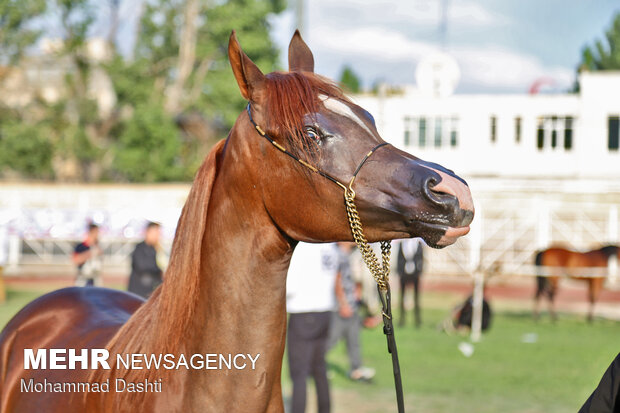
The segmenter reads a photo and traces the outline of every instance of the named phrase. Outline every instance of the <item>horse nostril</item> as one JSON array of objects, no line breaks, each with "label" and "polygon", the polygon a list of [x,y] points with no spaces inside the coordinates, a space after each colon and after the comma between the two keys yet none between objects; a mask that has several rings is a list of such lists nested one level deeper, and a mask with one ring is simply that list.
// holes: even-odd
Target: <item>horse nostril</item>
[{"label": "horse nostril", "polygon": [[454,208],[458,206],[458,202],[457,198],[453,194],[439,190],[434,189],[442,181],[438,177],[432,176],[428,176],[425,180],[422,187],[422,191],[426,198],[436,205],[448,208]]}]

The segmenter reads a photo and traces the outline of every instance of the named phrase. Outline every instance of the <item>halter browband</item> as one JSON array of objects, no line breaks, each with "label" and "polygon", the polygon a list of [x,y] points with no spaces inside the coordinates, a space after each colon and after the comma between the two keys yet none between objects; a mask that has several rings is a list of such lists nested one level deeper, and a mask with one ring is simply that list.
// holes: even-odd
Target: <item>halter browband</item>
[{"label": "halter browband", "polygon": [[396,392],[398,412],[404,413],[404,403],[401,376],[392,320],[391,305],[391,293],[389,284],[390,258],[390,252],[391,246],[389,241],[380,241],[382,262],[380,263],[364,235],[361,220],[354,201],[356,193],[353,189],[353,184],[361,168],[377,149],[388,144],[384,142],[377,145],[370,150],[361,161],[355,170],[347,186],[334,177],[310,164],[289,151],[277,142],[262,129],[254,120],[252,116],[250,101],[246,108],[251,123],[257,132],[279,150],[307,168],[343,188],[347,216],[354,240],[360,250],[363,260],[370,271],[377,284],[379,295],[382,305],[382,316],[384,324],[383,330],[387,339],[388,351],[392,356],[392,361]]}]

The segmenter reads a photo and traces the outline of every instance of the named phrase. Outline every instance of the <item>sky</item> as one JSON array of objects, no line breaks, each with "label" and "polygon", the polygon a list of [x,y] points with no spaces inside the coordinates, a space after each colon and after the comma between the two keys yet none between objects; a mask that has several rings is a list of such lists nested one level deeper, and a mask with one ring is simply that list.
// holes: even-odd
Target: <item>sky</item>
[{"label": "sky", "polygon": [[[444,51],[456,59],[461,74],[456,93],[526,93],[535,80],[546,78],[552,81],[542,91],[564,91],[571,88],[575,79],[575,72],[583,47],[602,37],[611,24],[614,14],[620,12],[620,2],[616,0],[304,0],[305,17],[302,32],[315,57],[315,72],[338,79],[344,65],[350,65],[367,88],[380,81],[395,85],[415,84],[416,65],[424,57],[436,51]],[[296,26],[295,14],[292,8],[272,19],[272,37],[281,49],[284,68],[287,45]],[[440,34],[441,6],[447,3],[447,26],[444,43]],[[289,0],[292,7],[297,0]]]},{"label": "sky", "polygon": [[[434,52],[443,51],[455,58],[460,70],[460,79],[455,93],[526,93],[534,82],[540,79],[548,79],[541,92],[562,92],[572,88],[575,80],[575,72],[583,47],[602,37],[611,24],[613,16],[620,11],[620,0],[303,0],[305,17],[301,32],[315,54],[316,72],[337,80],[345,65],[350,65],[360,78],[365,88],[370,88],[378,81],[397,86],[415,84],[415,71],[420,60]],[[299,0],[288,0],[290,7],[282,13],[271,18],[271,36],[281,51],[281,64],[285,69],[288,43],[296,27],[294,7]],[[121,16],[125,23],[120,28],[119,38],[125,39],[118,45],[130,51],[135,39],[136,22],[140,14],[140,6],[145,0],[121,1]],[[94,35],[106,36],[108,29],[108,3],[101,3]],[[442,4],[446,4],[447,28],[442,42],[440,27]]]}]

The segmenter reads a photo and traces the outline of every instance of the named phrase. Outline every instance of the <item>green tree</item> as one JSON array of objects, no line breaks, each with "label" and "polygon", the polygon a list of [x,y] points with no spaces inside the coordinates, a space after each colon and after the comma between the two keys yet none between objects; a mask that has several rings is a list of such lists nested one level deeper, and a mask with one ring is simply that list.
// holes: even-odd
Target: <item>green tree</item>
[{"label": "green tree", "polygon": [[41,16],[46,10],[46,0],[0,0],[0,65],[14,64],[22,55],[25,49],[34,44],[41,34],[41,30],[33,29],[30,25],[34,19]]},{"label": "green tree", "polygon": [[139,29],[139,37],[135,51],[136,61],[145,60],[151,63],[145,67],[160,89],[169,99],[165,102],[166,110],[173,116],[188,110],[197,110],[205,114],[208,121],[222,129],[230,128],[244,104],[230,70],[227,57],[228,38],[232,29],[236,30],[246,53],[266,72],[277,69],[278,51],[269,36],[268,15],[283,11],[284,4],[283,0],[233,0],[214,2],[194,0],[155,0],[146,5]]},{"label": "green tree", "polygon": [[156,103],[136,106],[136,112],[126,123],[119,137],[116,149],[116,155],[114,161],[114,168],[123,180],[138,182],[156,182],[181,180],[187,178],[187,172],[180,160],[181,144],[177,127],[170,117],[164,112],[162,105]]},{"label": "green tree", "polygon": [[[26,107],[12,111],[11,117],[3,118],[0,105],[0,173],[10,170],[26,177],[53,177],[60,180],[99,181],[97,180],[151,181],[189,180],[212,143],[226,134],[244,105],[228,63],[227,48],[229,32],[235,28],[247,53],[267,72],[276,69],[278,53],[269,36],[269,15],[283,11],[285,0],[149,0],[144,2],[135,45],[130,57],[120,55],[114,45],[122,20],[118,12],[122,3],[134,0],[110,0],[103,2],[87,0],[0,0],[0,46],[10,38],[2,35],[19,33],[32,44],[38,32],[28,32],[26,22],[42,16],[62,31],[62,46],[52,58],[46,55],[46,62],[65,71],[60,100],[52,104],[37,98]],[[109,53],[106,59],[93,59],[87,51],[90,34],[95,26],[98,33],[107,32],[99,15],[109,15],[107,38]],[[117,104],[111,111],[102,111],[91,81],[94,76],[110,79]],[[27,133],[36,138],[29,149],[41,151],[32,158],[42,165],[40,169],[14,161],[13,157],[22,156],[24,147],[18,139]],[[16,5],[23,16],[9,24],[4,12]],[[15,66],[25,66],[29,63],[19,53],[10,51]],[[49,10],[26,7],[35,4],[49,5]],[[110,13],[101,13],[101,8],[110,7]],[[16,125],[18,118],[23,127]]]},{"label": "green tree", "polygon": [[47,137],[47,131],[45,127],[24,123],[18,120],[7,120],[0,124],[0,170],[7,169],[31,178],[48,179],[52,176],[52,158],[53,150],[51,142]]},{"label": "green tree", "polygon": [[117,95],[120,108],[129,108],[133,113],[132,117],[148,118],[154,114],[157,106],[163,109],[157,116],[167,116],[170,122],[173,118],[181,129],[165,128],[167,139],[177,143],[168,147],[154,146],[152,150],[166,150],[161,159],[172,160],[167,156],[176,151],[174,166],[167,165],[173,175],[167,176],[154,172],[147,177],[130,171],[129,158],[120,153],[127,148],[126,141],[137,142],[128,135],[139,134],[140,130],[131,126],[136,119],[122,120],[118,130],[122,135],[116,153],[123,161],[114,163],[115,177],[123,176],[130,180],[143,179],[153,180],[191,179],[196,168],[214,142],[225,136],[245,104],[229,67],[227,53],[228,38],[233,27],[243,43],[245,50],[265,72],[277,69],[278,52],[269,36],[268,15],[282,11],[284,4],[279,0],[232,0],[217,2],[193,0],[154,0],[146,3],[138,29],[138,37],[131,61],[127,61],[119,57],[108,67]]},{"label": "green tree", "polygon": [[343,89],[350,93],[359,93],[361,90],[361,83],[359,78],[357,75],[349,65],[346,65],[343,69],[340,78],[339,83]]},{"label": "green tree", "polygon": [[582,54],[581,61],[578,67],[578,71],[586,70],[591,71],[612,70],[616,70],[620,69],[620,12],[614,18],[611,26],[605,34],[603,39],[599,39],[591,46],[587,46],[583,49]]}]

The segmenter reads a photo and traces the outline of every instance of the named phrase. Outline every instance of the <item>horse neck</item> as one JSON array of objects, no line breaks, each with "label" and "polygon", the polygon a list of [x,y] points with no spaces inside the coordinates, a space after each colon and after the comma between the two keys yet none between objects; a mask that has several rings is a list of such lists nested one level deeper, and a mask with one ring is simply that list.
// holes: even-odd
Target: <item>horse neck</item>
[{"label": "horse neck", "polygon": [[204,337],[197,337],[198,344],[221,345],[229,352],[243,345],[246,351],[258,351],[263,343],[282,341],[285,321],[285,287],[286,275],[292,252],[291,246],[276,227],[264,207],[258,191],[237,162],[233,165],[224,159],[212,192],[201,253],[202,271],[200,278],[200,295],[195,313],[197,322]]},{"label": "horse neck", "polygon": [[285,343],[286,319],[286,275],[292,253],[291,245],[274,224],[264,207],[260,193],[248,178],[249,174],[238,157],[225,153],[212,190],[201,251],[201,271],[198,290],[199,294],[183,347],[186,353],[244,354],[260,355],[254,371],[243,370],[210,374],[194,371],[185,397],[190,406],[199,405],[206,399],[216,401],[222,398],[240,403],[250,400],[255,406],[266,406],[270,403],[282,403],[279,390],[281,366]]}]

